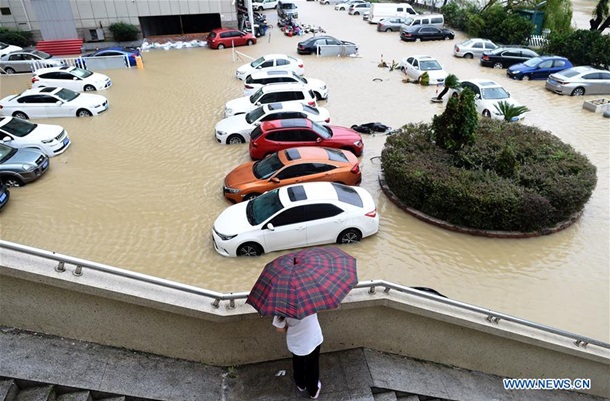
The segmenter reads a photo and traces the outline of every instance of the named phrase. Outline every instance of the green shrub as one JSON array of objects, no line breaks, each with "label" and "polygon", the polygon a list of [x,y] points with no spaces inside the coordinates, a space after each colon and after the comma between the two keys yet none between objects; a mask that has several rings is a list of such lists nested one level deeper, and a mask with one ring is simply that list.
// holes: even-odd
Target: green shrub
[{"label": "green shrub", "polygon": [[110,25],[109,28],[113,36],[114,40],[118,42],[129,41],[134,41],[138,39],[139,29],[134,25],[123,22],[118,22]]},{"label": "green shrub", "polygon": [[12,45],[23,47],[23,48],[35,45],[35,41],[33,39],[33,35],[31,31],[26,31],[14,30],[0,27],[0,42]]},{"label": "green shrub", "polygon": [[577,30],[569,33],[561,33],[551,32],[548,42],[543,48],[544,54],[554,54],[566,57],[575,65],[591,65],[606,68],[610,67],[610,35],[602,35],[600,31],[582,30]]},{"label": "green shrub", "polygon": [[441,12],[444,16],[446,23],[456,29],[465,31],[468,23],[468,16],[472,14],[478,14],[480,10],[474,2],[458,1],[454,1],[441,7]]},{"label": "green shrub", "polygon": [[440,116],[435,115],[433,118],[432,127],[435,137],[434,137],[436,145],[450,152],[454,152],[458,151],[464,147],[473,143],[475,139],[475,132],[477,127],[478,117],[474,100],[474,92],[469,88],[465,88],[457,98],[450,98],[444,111]]},{"label": "green shrub", "polygon": [[551,134],[534,127],[485,118],[479,121],[475,142],[454,153],[447,152],[433,142],[434,132],[431,124],[409,124],[387,139],[382,155],[382,166],[387,183],[399,199],[408,206],[456,225],[480,229],[529,232],[551,227],[582,210],[596,185],[596,168],[583,156]]}]

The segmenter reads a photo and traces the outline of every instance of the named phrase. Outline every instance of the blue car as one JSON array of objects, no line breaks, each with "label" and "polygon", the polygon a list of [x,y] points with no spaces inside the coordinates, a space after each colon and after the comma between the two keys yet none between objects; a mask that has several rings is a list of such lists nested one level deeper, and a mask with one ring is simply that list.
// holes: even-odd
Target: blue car
[{"label": "blue car", "polygon": [[92,53],[85,54],[81,56],[81,58],[77,59],[75,63],[77,67],[82,68],[86,68],[86,58],[97,57],[101,57],[120,56],[127,57],[130,66],[136,66],[136,57],[141,55],[140,50],[136,48],[112,47],[100,49]]},{"label": "blue car", "polygon": [[525,80],[536,79],[547,79],[549,75],[572,67],[572,63],[567,58],[559,56],[542,56],[532,58],[522,63],[512,65],[507,70],[507,76],[513,79]]}]

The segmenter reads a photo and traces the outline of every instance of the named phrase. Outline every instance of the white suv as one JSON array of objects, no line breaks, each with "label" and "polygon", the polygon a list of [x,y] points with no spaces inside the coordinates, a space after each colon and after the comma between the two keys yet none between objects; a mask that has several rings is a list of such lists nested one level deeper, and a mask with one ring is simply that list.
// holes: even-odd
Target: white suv
[{"label": "white suv", "polygon": [[260,11],[264,10],[265,9],[273,9],[277,8],[278,4],[278,0],[256,0],[252,2],[252,6],[253,10]]},{"label": "white suv", "polygon": [[271,70],[273,71],[262,71],[251,74],[245,81],[243,92],[244,96],[248,96],[252,94],[261,87],[268,84],[287,83],[296,83],[308,85],[316,96],[317,100],[326,100],[328,97],[328,90],[325,82],[317,79],[309,78],[305,78],[298,75],[291,71]]},{"label": "white suv", "polygon": [[79,68],[72,66],[66,67],[57,67],[43,68],[36,70],[31,80],[32,84],[32,88],[43,87],[60,87],[70,89],[77,92],[102,90],[109,88],[112,84],[110,78],[106,75]]},{"label": "white suv", "polygon": [[263,104],[282,102],[295,102],[304,103],[315,107],[317,105],[315,96],[313,92],[307,85],[299,84],[276,84],[274,85],[267,85],[260,88],[252,95],[231,100],[226,103],[225,108],[225,117],[229,117],[238,114],[246,113]]},{"label": "white suv", "polygon": [[250,132],[262,122],[266,121],[293,118],[307,118],[313,121],[321,123],[330,123],[330,115],[327,109],[320,107],[314,107],[304,104],[296,102],[284,102],[282,103],[273,103],[262,105],[245,114],[241,114],[228,117],[218,122],[215,127],[215,135],[218,142],[222,144],[238,144],[250,141]]}]

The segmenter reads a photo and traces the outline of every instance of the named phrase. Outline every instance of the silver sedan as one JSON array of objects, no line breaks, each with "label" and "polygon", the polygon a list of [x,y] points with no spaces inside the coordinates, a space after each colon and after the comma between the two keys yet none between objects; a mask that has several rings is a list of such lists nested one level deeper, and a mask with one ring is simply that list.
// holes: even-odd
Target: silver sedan
[{"label": "silver sedan", "polygon": [[610,72],[593,68],[588,66],[580,66],[567,69],[550,75],[547,80],[545,85],[546,89],[559,94],[566,95],[577,96],[599,94],[606,95],[610,95]]}]

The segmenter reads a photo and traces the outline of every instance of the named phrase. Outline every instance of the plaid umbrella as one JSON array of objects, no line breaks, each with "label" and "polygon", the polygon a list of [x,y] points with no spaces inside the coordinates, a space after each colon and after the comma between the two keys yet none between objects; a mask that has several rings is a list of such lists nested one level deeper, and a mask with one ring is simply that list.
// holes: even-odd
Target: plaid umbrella
[{"label": "plaid umbrella", "polygon": [[335,247],[318,248],[307,248],[307,249],[281,256],[266,265],[247,298],[246,302],[253,306],[263,316],[274,315],[300,319],[322,310],[336,308],[347,294],[358,282],[356,267],[356,259],[343,251]]}]

